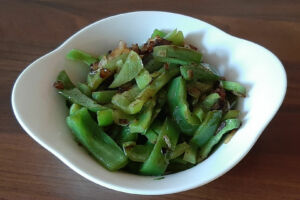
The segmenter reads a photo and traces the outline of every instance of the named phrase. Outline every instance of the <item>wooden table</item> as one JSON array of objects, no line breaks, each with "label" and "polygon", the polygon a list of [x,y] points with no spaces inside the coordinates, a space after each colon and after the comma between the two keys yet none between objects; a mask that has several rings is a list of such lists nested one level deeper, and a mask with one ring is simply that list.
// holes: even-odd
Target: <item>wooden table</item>
[{"label": "wooden table", "polygon": [[[237,1],[233,0],[225,1],[166,1],[159,0],[143,1],[130,0],[126,1],[49,1],[10,1],[0,0],[0,124],[0,199],[36,199],[40,200],[53,199],[109,199],[212,199],[216,200],[233,199],[241,200],[254,199],[272,200],[277,199],[300,200],[300,132],[299,128],[300,120],[300,20],[300,1],[259,0],[253,1]],[[220,178],[200,188],[177,194],[162,196],[139,196],[116,192],[97,185],[83,178],[67,167],[60,161],[31,139],[20,127],[13,115],[10,102],[12,85],[21,71],[34,60],[44,54],[54,49],[75,32],[92,22],[111,15],[136,10],[161,10],[182,13],[201,19],[218,27],[233,35],[259,43],[272,51],[280,58],[284,65],[288,76],[288,91],[284,102],[277,115],[269,125],[251,151],[240,163],[229,172]]]}]

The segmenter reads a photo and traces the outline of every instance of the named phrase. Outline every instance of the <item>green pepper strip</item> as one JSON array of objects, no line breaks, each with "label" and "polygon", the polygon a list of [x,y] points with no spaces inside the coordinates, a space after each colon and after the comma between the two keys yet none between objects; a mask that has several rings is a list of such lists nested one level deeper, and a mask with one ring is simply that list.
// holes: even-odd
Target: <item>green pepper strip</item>
[{"label": "green pepper strip", "polygon": [[109,87],[110,88],[115,88],[120,86],[130,81],[136,77],[140,72],[143,68],[143,63],[140,57],[136,52],[132,50],[128,55],[125,62],[118,73],[115,76],[113,81]]},{"label": "green pepper strip", "polygon": [[92,95],[91,88],[90,90],[89,86],[83,83],[78,82],[77,84],[77,88],[84,94],[89,97],[93,96]]},{"label": "green pepper strip", "polygon": [[103,110],[97,111],[97,115],[98,125],[101,127],[107,126],[113,124],[114,120],[113,114],[113,110],[111,109],[107,109]]},{"label": "green pepper strip", "polygon": [[94,112],[96,112],[101,110],[108,109],[104,106],[102,106],[98,104],[93,100],[88,97],[81,92],[80,91],[78,88],[72,88],[74,89],[64,90],[59,90],[58,93],[64,97],[68,100],[69,100],[74,103],[78,104],[84,107],[86,107],[90,110]]},{"label": "green pepper strip", "polygon": [[150,143],[155,144],[157,140],[158,135],[153,129],[149,128],[145,134],[145,135]]},{"label": "green pepper strip", "polygon": [[92,97],[97,103],[102,104],[106,104],[111,102],[112,98],[117,92],[117,90],[107,90],[103,91],[99,91],[95,92],[92,93]]},{"label": "green pepper strip", "polygon": [[145,161],[140,170],[141,173],[145,175],[160,175],[164,174],[165,171],[169,162],[165,155],[163,154],[162,149],[166,144],[166,138],[167,136],[171,144],[166,146],[170,146],[174,144],[176,145],[178,139],[179,133],[173,125],[171,121],[167,119],[166,119],[164,123],[158,136],[157,141],[148,159]]},{"label": "green pepper strip", "polygon": [[196,164],[197,160],[197,149],[198,149],[197,145],[193,144],[190,144],[188,148],[186,150],[184,154],[183,160],[184,160],[190,163],[195,164]]},{"label": "green pepper strip", "polygon": [[166,33],[157,29],[155,29],[152,34],[151,37],[152,39],[156,37],[157,36],[161,37],[162,39],[165,35],[166,37]]},{"label": "green pepper strip", "polygon": [[151,120],[151,124],[154,121],[161,111],[167,101],[167,91],[168,93],[167,89],[164,89],[160,90],[156,96],[157,100],[156,106],[154,108]]},{"label": "green pepper strip", "polygon": [[131,161],[140,162],[145,162],[148,158],[149,157],[154,146],[153,144],[149,143],[148,143],[144,145],[136,145],[124,147],[123,145],[123,147],[125,154]]},{"label": "green pepper strip", "polygon": [[173,79],[170,85],[168,92],[168,102],[170,110],[175,120],[179,127],[182,132],[188,135],[192,135],[199,125],[200,123],[198,119],[189,109],[188,103],[187,100],[187,96],[186,85],[184,79],[180,76],[174,79]]},{"label": "green pepper strip", "polygon": [[139,74],[135,78],[137,84],[140,89],[143,89],[151,82],[152,78],[150,74],[147,70],[143,68]]},{"label": "green pepper strip", "polygon": [[120,134],[117,135],[116,139],[117,143],[121,145],[126,142],[132,141],[136,141],[138,137],[138,135],[139,134],[130,132],[129,128],[130,127],[127,126],[123,127],[120,133]]},{"label": "green pepper strip", "polygon": [[177,29],[174,30],[170,32],[166,35],[164,36],[164,40],[165,39],[172,42],[175,45],[179,46],[183,46],[184,42],[184,37],[182,31],[177,31]]},{"label": "green pepper strip", "polygon": [[77,49],[72,49],[71,52],[70,50],[66,56],[66,58],[72,60],[77,61],[81,61],[90,66],[92,64],[98,61],[99,60],[95,57],[87,53]]},{"label": "green pepper strip", "polygon": [[[161,75],[160,75],[155,79],[152,82],[152,83],[145,88],[136,96],[133,95],[134,99],[136,97],[135,101],[130,102],[130,99],[126,98],[124,93],[115,95],[112,99],[112,103],[118,107],[123,111],[128,114],[135,114],[141,111],[141,110],[143,106],[148,100],[149,99],[155,96],[158,91],[165,85],[175,76],[179,73],[179,69],[177,67],[171,68],[171,66],[169,70],[162,69],[164,70]],[[137,88],[135,91],[138,90]]]},{"label": "green pepper strip", "polygon": [[205,67],[200,64],[196,65],[191,65],[181,66],[180,68],[181,74],[185,80],[192,80],[209,81],[216,81],[220,79],[220,77]]},{"label": "green pepper strip", "polygon": [[234,130],[239,128],[241,123],[239,119],[229,119],[227,120],[223,122],[221,122],[225,124],[221,124],[220,127],[224,127],[221,130],[216,133],[216,135],[215,135],[209,139],[207,143],[202,147],[200,152],[199,153],[199,160],[197,161],[201,161],[205,159],[211,151],[215,144],[219,143],[219,142],[224,135],[230,131]]},{"label": "green pepper strip", "polygon": [[233,119],[238,117],[240,112],[239,110],[230,110],[223,116],[222,121],[229,119]]},{"label": "green pepper strip", "polygon": [[229,81],[221,81],[221,84],[224,89],[230,91],[237,96],[244,97],[246,96],[246,88],[241,85],[240,83]]},{"label": "green pepper strip", "polygon": [[131,89],[120,94],[120,93],[115,94],[112,98],[112,100],[111,102],[117,107],[126,113],[131,114],[132,114],[129,108],[130,103],[132,103],[135,99],[135,98],[141,91],[138,87],[137,85],[136,85],[131,88]]},{"label": "green pepper strip", "polygon": [[134,133],[139,133],[143,134],[146,132],[150,125],[152,117],[153,109],[156,103],[155,99],[151,99],[145,104],[142,110],[137,117],[129,126],[130,131]]},{"label": "green pepper strip", "polygon": [[[88,86],[94,91],[98,88],[101,83],[113,74],[114,74],[117,69],[121,67],[127,58],[128,57],[128,53],[124,53],[112,59],[107,61],[107,64],[106,64],[99,69],[96,73],[92,73],[88,74],[87,79]],[[102,78],[101,77],[101,69],[105,69],[110,71],[110,74]],[[101,58],[104,59],[108,59],[105,57]]]},{"label": "green pepper strip", "polygon": [[114,140],[109,137],[94,121],[86,108],[82,108],[70,116],[66,118],[67,124],[74,134],[79,142],[107,169],[113,171],[117,170],[123,167],[127,164],[127,158],[121,149],[114,141]]},{"label": "green pepper strip", "polygon": [[155,57],[159,57],[172,58],[184,61],[191,63],[193,62],[196,63],[200,63],[202,58],[202,54],[199,52],[195,51],[195,50],[182,47],[180,47],[173,45],[160,45],[162,46],[157,46],[153,48],[153,56]]},{"label": "green pepper strip", "polygon": [[57,82],[61,82],[63,85],[64,89],[71,89],[75,87],[74,85],[67,74],[65,70],[62,70],[58,75],[56,79]]},{"label": "green pepper strip", "polygon": [[168,154],[168,158],[171,160],[172,159],[174,159],[180,156],[185,152],[188,147],[189,149],[189,145],[185,142],[184,141],[183,143],[176,145],[175,149]]},{"label": "green pepper strip", "polygon": [[177,124],[172,120],[168,118],[167,118],[164,123],[161,129],[161,132],[163,132],[163,138],[165,142],[165,145],[162,146],[165,147],[171,150],[172,151],[174,151],[176,147],[176,145],[178,141],[180,132],[179,131],[177,127]]},{"label": "green pepper strip", "polygon": [[75,104],[72,104],[70,108],[69,113],[71,115],[77,111],[80,110],[81,106],[77,104],[73,103]]},{"label": "green pepper strip", "polygon": [[144,68],[150,72],[151,73],[160,69],[163,65],[163,63],[155,60],[152,54],[149,54],[146,58],[145,56],[145,60],[144,58],[143,61],[145,64],[144,63]]},{"label": "green pepper strip", "polygon": [[216,131],[222,117],[222,111],[218,110],[214,110],[216,111],[209,111],[206,116],[203,122],[196,131],[191,141],[192,144],[196,144],[198,147],[202,147],[213,135]]}]

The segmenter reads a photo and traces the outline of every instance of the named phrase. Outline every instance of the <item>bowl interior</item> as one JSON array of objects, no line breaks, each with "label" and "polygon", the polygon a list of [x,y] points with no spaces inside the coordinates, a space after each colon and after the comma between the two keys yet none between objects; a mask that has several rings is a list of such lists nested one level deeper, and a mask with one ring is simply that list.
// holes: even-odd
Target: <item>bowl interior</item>
[{"label": "bowl interior", "polygon": [[[234,37],[202,21],[186,16],[163,12],[135,12],[115,16],[99,21],[83,29],[71,37],[57,49],[37,60],[24,70],[15,83],[12,96],[12,103],[15,114],[19,122],[29,135],[74,170],[83,176],[94,182],[109,188],[124,192],[140,194],[164,194],[182,191],[202,185],[220,176],[229,170],[243,158],[253,145],[263,130],[276,113],[283,100],[286,89],[286,76],[282,64],[271,52],[260,46],[251,42]],[[242,112],[243,125],[228,144],[222,144],[207,160],[188,170],[166,176],[160,180],[155,180],[151,177],[139,176],[121,172],[110,173],[92,159],[74,140],[65,123],[65,118],[68,113],[63,98],[58,95],[52,85],[59,71],[65,69],[74,82],[83,81],[88,69],[85,65],[65,59],[66,53],[73,48],[77,48],[98,55],[116,47],[119,40],[125,40],[128,45],[145,42],[155,28],[166,30],[178,29],[183,31],[187,42],[196,46],[204,55],[204,61],[212,65],[229,80],[238,81],[247,87],[247,98],[240,100],[238,107]]]}]

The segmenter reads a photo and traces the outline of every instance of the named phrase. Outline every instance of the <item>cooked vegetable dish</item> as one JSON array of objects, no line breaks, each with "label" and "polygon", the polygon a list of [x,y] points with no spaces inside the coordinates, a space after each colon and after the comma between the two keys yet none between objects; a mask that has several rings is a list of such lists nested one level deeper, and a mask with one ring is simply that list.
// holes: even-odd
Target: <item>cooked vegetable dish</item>
[{"label": "cooked vegetable dish", "polygon": [[85,63],[89,71],[85,82],[79,82],[74,84],[64,70],[59,73],[55,82],[54,86],[66,100],[69,112],[66,122],[78,143],[103,166],[110,171],[123,170],[136,174],[156,176],[178,172],[192,167],[206,159],[229,133],[230,135],[240,127],[239,111],[236,107],[238,97],[246,97],[246,89],[239,83],[226,80],[215,72],[208,64],[202,61],[202,55],[194,45],[185,43],[183,33],[176,30],[167,33],[156,29],[146,43],[140,46],[135,44],[128,48],[125,42],[120,41],[117,48],[99,56],[95,56],[77,49],[73,49],[66,55],[67,59]]}]

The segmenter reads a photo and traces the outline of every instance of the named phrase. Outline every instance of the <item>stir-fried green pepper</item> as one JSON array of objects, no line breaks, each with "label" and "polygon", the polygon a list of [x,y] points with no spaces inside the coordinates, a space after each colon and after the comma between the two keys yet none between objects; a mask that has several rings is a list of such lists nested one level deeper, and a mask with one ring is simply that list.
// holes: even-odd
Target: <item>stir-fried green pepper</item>
[{"label": "stir-fried green pepper", "polygon": [[222,121],[229,119],[237,118],[239,115],[240,111],[238,110],[230,110],[223,116]]},{"label": "stir-fried green pepper", "polygon": [[87,53],[77,49],[73,49],[66,55],[66,59],[67,58],[71,60],[77,61],[81,61],[90,66],[92,64],[98,61],[99,60],[95,57]]},{"label": "stir-fried green pepper", "polygon": [[58,75],[56,79],[56,83],[61,83],[62,85],[62,89],[71,89],[75,87],[74,85],[67,74],[65,70],[62,70]]},{"label": "stir-fried green pepper", "polygon": [[64,90],[59,90],[58,93],[62,95],[64,97],[72,102],[80,105],[89,109],[90,110],[95,112],[98,111],[106,109],[108,109],[104,106],[102,106],[98,104],[94,101],[85,95],[77,88],[72,88],[74,89]]},{"label": "stir-fried green pepper", "polygon": [[135,78],[140,72],[143,68],[143,64],[141,59],[139,55],[134,51],[130,51],[130,52],[125,62],[121,68],[120,72],[114,77],[114,80],[109,87],[110,88],[115,88],[128,82]]},{"label": "stir-fried green pepper", "polygon": [[169,160],[174,159],[182,155],[187,149],[188,147],[189,149],[189,145],[185,142],[184,141],[183,143],[176,145],[175,149],[169,153],[168,158],[171,159]]},{"label": "stir-fried green pepper", "polygon": [[158,36],[162,38],[167,35],[166,34],[166,33],[157,29],[155,29],[152,34],[151,37],[152,38],[156,38],[154,37]]},{"label": "stir-fried green pepper", "polygon": [[214,110],[216,111],[209,111],[204,120],[197,130],[196,131],[192,139],[191,138],[191,142],[199,147],[203,146],[213,135],[217,129],[218,126],[222,117],[222,111],[218,110]]},{"label": "stir-fried green pepper", "polygon": [[239,128],[241,123],[240,120],[236,119],[230,119],[226,120],[221,124],[219,129],[215,135],[209,139],[207,143],[202,147],[200,152],[199,153],[199,161],[204,160],[208,155],[211,151],[214,146],[215,145],[220,141],[223,136],[224,135],[230,131]]},{"label": "stir-fried green pepper", "polygon": [[168,91],[168,102],[171,114],[172,114],[179,127],[182,132],[188,135],[192,135],[199,125],[200,124],[199,120],[189,109],[189,107],[186,99],[187,97],[186,87],[184,79],[181,76],[176,78],[171,82],[170,87]]},{"label": "stir-fried green pepper", "polygon": [[81,106],[77,104],[75,104],[75,103],[71,105],[69,113],[71,115],[77,111],[80,110]]},{"label": "stir-fried green pepper", "polygon": [[155,99],[151,99],[145,104],[142,110],[135,120],[131,123],[130,122],[129,128],[131,132],[141,133],[143,134],[146,132],[150,125],[152,117],[153,109],[156,103]]},{"label": "stir-fried green pepper", "polygon": [[[185,61],[189,63],[200,63],[202,58],[202,56],[200,52],[190,49],[173,45],[160,45],[162,46],[157,46],[153,48],[153,56],[156,57],[161,57],[179,59],[177,60]],[[181,64],[183,63],[179,63],[177,64]]]},{"label": "stir-fried green pepper", "polygon": [[128,126],[124,126],[126,127],[123,127],[119,134],[116,137],[116,139],[117,143],[122,145],[123,143],[131,141],[136,141],[138,137],[138,134],[137,133],[133,133],[130,131]]},{"label": "stir-fried green pepper", "polygon": [[140,162],[145,162],[148,158],[149,157],[154,146],[153,144],[149,143],[148,143],[144,145],[138,145],[124,146],[123,147],[125,154],[131,161]]},{"label": "stir-fried green pepper", "polygon": [[246,88],[244,87],[240,84],[236,82],[228,81],[221,81],[221,84],[224,89],[230,91],[234,94],[238,96],[245,97],[246,95]]},{"label": "stir-fried green pepper", "polygon": [[180,68],[181,74],[185,80],[192,80],[209,81],[215,81],[219,80],[220,77],[205,67],[200,64],[196,65],[191,65],[181,66]]},{"label": "stir-fried green pepper", "polygon": [[119,146],[100,128],[92,118],[86,108],[82,108],[67,118],[67,123],[69,127],[72,131],[77,139],[103,166],[110,170],[114,171],[119,169],[123,167],[127,164],[127,158]]},{"label": "stir-fried green pepper", "polygon": [[122,169],[137,174],[158,176],[187,169],[207,158],[213,149],[229,131],[230,135],[239,128],[241,121],[237,119],[240,111],[234,110],[238,97],[246,95],[246,89],[238,83],[225,80],[219,76],[218,72],[207,64],[202,62],[202,54],[192,45],[185,45],[182,31],[174,30],[167,33],[156,29],[149,40],[143,45],[134,44],[129,48],[123,40],[119,43],[118,47],[107,53],[94,56],[79,50],[73,49],[68,54],[66,58],[86,63],[90,68],[86,81],[73,84],[64,70],[60,72],[53,86],[57,89],[59,94],[66,98],[66,104],[69,109],[69,115],[66,120],[77,141],[99,162],[106,168],[112,171]]},{"label": "stir-fried green pepper", "polygon": [[146,69],[142,69],[138,76],[135,77],[136,82],[138,86],[140,89],[144,89],[152,80],[152,78],[150,74]]},{"label": "stir-fried green pepper", "polygon": [[89,97],[91,97],[91,93],[92,95],[91,89],[88,87],[89,86],[83,83],[78,82],[77,85],[76,85],[79,90],[84,94]]},{"label": "stir-fried green pepper", "polygon": [[92,93],[92,97],[97,103],[102,104],[107,104],[111,102],[112,98],[117,92],[117,90],[106,90],[104,91],[97,91]]},{"label": "stir-fried green pepper", "polygon": [[97,112],[97,116],[98,124],[100,127],[107,126],[112,124],[114,120],[113,114],[113,110],[111,109],[103,109],[105,110],[101,110]]},{"label": "stir-fried green pepper", "polygon": [[108,60],[106,56],[102,57],[102,58],[99,63],[103,64],[97,69],[98,70],[91,72],[93,73],[88,74],[87,79],[87,83],[93,92],[94,91],[99,87],[99,85],[113,74],[123,65],[128,56],[128,53],[122,53],[120,55]]}]

